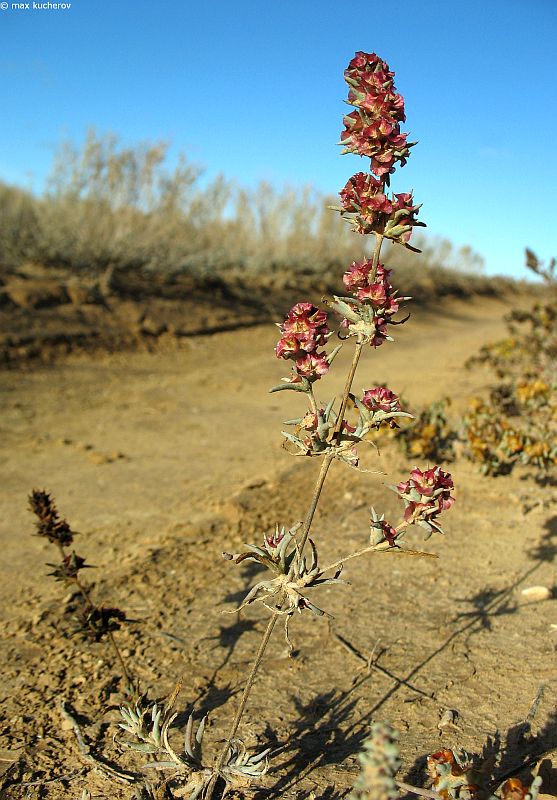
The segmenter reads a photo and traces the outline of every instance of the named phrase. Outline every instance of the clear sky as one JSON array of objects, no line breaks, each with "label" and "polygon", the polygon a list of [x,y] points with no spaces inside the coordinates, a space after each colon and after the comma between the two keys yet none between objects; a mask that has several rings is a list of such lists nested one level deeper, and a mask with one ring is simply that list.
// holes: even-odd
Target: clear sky
[{"label": "clear sky", "polygon": [[485,257],[488,272],[523,275],[523,249],[527,244],[544,259],[557,254],[557,223],[552,212],[557,180],[557,0],[420,0],[416,3],[325,0],[74,0],[68,9],[12,8],[11,0],[0,3],[0,105],[2,117],[0,180],[40,189],[57,143],[64,137],[80,142],[89,126],[119,134],[126,143],[164,139],[206,168],[208,177],[220,172],[249,186],[264,178],[278,185],[311,183],[325,192],[337,192],[354,172],[370,163],[353,156],[339,156],[338,142],[346,94],[342,71],[356,50],[376,51],[396,73],[396,86],[406,99],[407,129],[418,143],[407,166],[394,174],[391,188],[398,192],[413,188],[430,232],[473,247]]}]

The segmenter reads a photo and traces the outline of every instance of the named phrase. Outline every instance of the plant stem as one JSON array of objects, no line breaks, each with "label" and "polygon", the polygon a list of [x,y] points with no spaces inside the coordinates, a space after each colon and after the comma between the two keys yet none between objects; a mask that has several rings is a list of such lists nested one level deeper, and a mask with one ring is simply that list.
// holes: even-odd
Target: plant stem
[{"label": "plant stem", "polygon": [[[350,370],[346,380],[340,409],[335,429],[335,438],[338,440],[352,384],[359,361],[364,343],[359,335],[357,342]],[[372,257],[372,266],[370,282],[371,284],[375,279],[380,256],[381,248],[384,238],[382,234],[375,233],[376,241]]]},{"label": "plant stem", "polygon": [[[121,652],[117,644],[112,631],[108,630],[107,632],[109,640],[125,677],[128,687],[131,693],[133,686],[132,681]],[[87,589],[81,582],[76,574],[72,579],[76,587],[82,596],[88,608],[93,611],[99,611],[98,606],[93,602]],[[63,545],[58,542],[57,545],[63,561],[66,562],[67,555]]]},{"label": "plant stem", "polygon": [[[229,750],[231,740],[235,737],[248,701],[249,696],[266,649],[278,619],[278,613],[274,613],[269,621],[250,671],[246,684],[243,691],[241,700],[223,748],[216,762],[213,775],[207,787],[205,794],[205,800],[211,800],[219,773],[223,766]],[[317,480],[302,530],[302,538],[300,544],[300,551],[306,543],[328,470],[335,456],[330,452],[325,455]],[[284,591],[279,598],[277,611],[280,611],[285,595]]]},{"label": "plant stem", "polygon": [[368,545],[367,547],[363,548],[328,565],[321,570],[322,573],[324,573],[335,569],[343,565],[347,561],[373,551],[376,552],[388,552],[388,548],[379,549],[377,545]]},{"label": "plant stem", "polygon": [[433,800],[441,800],[441,795],[434,791],[426,789],[413,786],[398,780],[394,780],[397,787],[407,792],[426,798]]},{"label": "plant stem", "polygon": [[107,633],[112,646],[120,665],[125,677],[127,684],[127,688],[130,694],[134,695],[137,688],[134,689],[132,680],[127,668],[123,657],[121,651],[116,642],[113,632],[109,630]]},{"label": "plant stem", "polygon": [[[207,787],[205,794],[205,800],[211,800],[220,772],[224,764],[229,751],[231,741],[237,733],[252,688],[258,671],[278,618],[279,613],[274,613],[267,626],[243,691],[241,700],[223,748],[216,762],[213,775]],[[298,552],[302,553],[310,532],[313,520],[330,465],[334,459],[334,444],[325,454],[302,529],[302,533]],[[349,373],[345,383],[339,415],[334,430],[333,441],[338,438],[351,387],[361,354],[364,342],[358,337]],[[378,264],[383,236],[376,233],[376,243],[373,254],[373,273],[374,277]],[[308,395],[313,413],[318,414],[315,398],[311,385]],[[277,612],[281,610],[285,595],[284,591],[280,596],[277,608]]]},{"label": "plant stem", "polygon": [[206,798],[210,798],[219,772],[222,768],[228,752],[230,743],[234,738],[236,734],[247,703],[248,698],[265,651],[275,626],[278,620],[278,613],[274,613],[268,623],[247,680],[238,709],[233,721],[223,749],[215,765],[215,774],[207,788]]},{"label": "plant stem", "polygon": [[436,554],[410,549],[403,549],[397,546],[394,547],[389,545],[388,542],[383,542],[378,545],[369,545],[332,563],[321,569],[321,573],[325,573],[343,565],[347,561],[358,557],[370,552],[401,554],[431,558],[438,558]]},{"label": "plant stem", "polygon": [[310,382],[308,392],[308,396],[312,412],[314,413],[318,420],[318,410],[316,401],[313,389]]},{"label": "plant stem", "polygon": [[372,257],[372,263],[371,278],[370,283],[374,282],[376,276],[377,268],[379,261],[381,248],[384,238],[383,234],[375,233],[376,241]]},{"label": "plant stem", "polygon": [[302,536],[299,545],[300,553],[302,552],[307,541],[313,520],[319,501],[325,480],[330,466],[334,458],[332,451],[328,451],[324,457],[314,490],[308,511],[306,515],[302,529]]},{"label": "plant stem", "polygon": [[361,355],[364,342],[359,336],[358,338],[349,373],[346,380],[339,412],[334,432],[334,436],[337,440],[341,428],[348,400],[349,395],[354,377]]}]

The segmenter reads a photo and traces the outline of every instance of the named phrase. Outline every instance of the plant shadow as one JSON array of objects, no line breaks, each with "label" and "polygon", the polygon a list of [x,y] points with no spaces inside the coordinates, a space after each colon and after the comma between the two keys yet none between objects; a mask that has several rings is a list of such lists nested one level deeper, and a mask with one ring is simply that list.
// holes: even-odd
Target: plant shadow
[{"label": "plant shadow", "polygon": [[[367,659],[348,639],[330,630],[333,636],[341,646],[361,662],[362,668],[348,689],[321,693],[306,704],[294,701],[298,716],[288,740],[274,749],[273,755],[283,754],[288,758],[280,764],[281,774],[271,788],[255,793],[256,800],[263,800],[263,796],[277,798],[294,787],[301,797],[308,793],[297,785],[315,769],[327,765],[338,764],[359,752],[369,733],[369,725],[379,710],[403,687],[419,695],[431,698],[431,694],[423,690],[413,682],[433,660],[443,653],[460,637],[468,638],[483,630],[491,631],[493,619],[518,613],[519,606],[514,599],[515,590],[534,574],[544,562],[553,561],[557,552],[557,516],[545,522],[545,532],[531,554],[534,563],[504,589],[485,588],[463,601],[470,603],[470,610],[456,614],[449,624],[455,628],[442,641],[404,675],[398,675],[380,664],[382,651]],[[525,771],[546,752],[557,747],[557,712],[552,712],[541,730],[532,735],[531,723],[544,692],[540,687],[540,694],[525,720],[513,726],[503,735],[499,732],[485,743],[480,758],[486,778],[495,787],[509,777]],[[355,693],[375,672],[379,672],[393,680],[393,685],[365,712],[356,716],[356,706],[360,698]],[[417,758],[407,771],[408,781],[423,786],[426,755]],[[524,776],[526,782],[531,776],[531,771]],[[347,768],[346,774],[355,777]],[[324,796],[321,786],[318,795]]]}]

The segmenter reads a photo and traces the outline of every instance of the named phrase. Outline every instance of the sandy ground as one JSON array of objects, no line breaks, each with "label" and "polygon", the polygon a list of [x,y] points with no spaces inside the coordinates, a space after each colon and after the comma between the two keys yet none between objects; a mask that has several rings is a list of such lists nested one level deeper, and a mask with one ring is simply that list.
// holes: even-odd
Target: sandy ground
[{"label": "sandy ground", "polygon": [[[32,488],[45,488],[55,496],[61,512],[79,533],[75,550],[98,568],[86,574],[102,601],[121,606],[136,623],[117,634],[131,669],[154,698],[167,696],[180,676],[184,682],[179,704],[199,716],[209,710],[208,753],[212,752],[226,731],[266,619],[259,606],[231,615],[257,573],[221,560],[220,553],[260,539],[276,522],[289,525],[304,517],[319,463],[289,457],[281,447],[281,422],[301,412],[301,397],[294,393],[267,394],[285,371],[272,354],[277,329],[268,325],[189,339],[168,352],[70,356],[63,364],[2,373],[2,485],[0,504],[0,614],[3,621],[0,797],[78,798],[85,787],[96,797],[134,797],[134,788],[109,781],[81,760],[74,734],[60,716],[61,697],[72,706],[96,755],[137,770],[141,762],[120,754],[111,739],[123,682],[105,643],[90,646],[64,636],[63,612],[72,597],[46,574],[56,551],[32,535],[33,521],[25,499]],[[555,488],[537,485],[523,474],[491,479],[479,476],[472,465],[460,460],[451,465],[459,500],[445,518],[446,535],[426,543],[438,560],[377,555],[350,562],[345,575],[352,585],[324,587],[319,601],[334,617],[333,622],[301,614],[290,627],[297,654],[291,659],[279,628],[271,642],[240,733],[248,746],[273,746],[272,768],[256,796],[339,796],[353,783],[358,752],[372,720],[388,720],[401,731],[402,776],[422,785],[424,756],[442,747],[463,747],[474,753],[498,754],[497,775],[525,762],[529,754],[557,747],[555,657],[557,609],[555,598],[532,604],[520,592],[530,585],[554,587],[557,526]],[[465,358],[501,334],[509,300],[446,301],[440,313],[416,309],[408,325],[396,330],[397,342],[365,354],[354,389],[385,383],[418,406],[449,394],[457,417],[471,394],[487,386],[488,374],[463,370]],[[405,479],[412,465],[392,445],[378,458],[371,446],[363,455],[363,466],[386,474],[361,474],[334,463],[313,528],[322,558],[328,561],[366,544],[370,504],[394,517],[399,503],[383,484]],[[321,402],[341,392],[350,348],[346,345],[330,375],[317,386]],[[447,708],[458,711],[457,726],[439,730],[439,718]]]}]

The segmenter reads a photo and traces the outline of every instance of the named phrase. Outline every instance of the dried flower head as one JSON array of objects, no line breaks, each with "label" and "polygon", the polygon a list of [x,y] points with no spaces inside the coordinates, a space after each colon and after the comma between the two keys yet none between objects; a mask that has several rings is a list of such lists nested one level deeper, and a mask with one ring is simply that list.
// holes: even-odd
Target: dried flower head
[{"label": "dried flower head", "polygon": [[33,490],[29,497],[29,506],[31,511],[36,515],[38,519],[36,523],[37,535],[48,538],[51,543],[55,543],[62,546],[66,546],[72,543],[74,535],[67,521],[60,517],[53,499],[45,490]]},{"label": "dried flower head", "polygon": [[474,800],[477,796],[480,787],[477,773],[474,769],[470,756],[464,751],[457,753],[449,749],[443,749],[427,757],[427,770],[432,787],[439,795],[447,800]]},{"label": "dried flower head", "polygon": [[339,418],[333,409],[334,397],[325,409],[319,408],[316,412],[308,411],[303,417],[285,421],[286,425],[295,426],[295,433],[282,431],[289,449],[294,455],[313,456],[320,456],[329,451],[333,451],[336,458],[356,467],[358,460],[352,445],[358,442],[363,434],[357,427],[350,425],[346,419],[341,420],[338,434],[334,435]]},{"label": "dried flower head", "polygon": [[379,265],[374,280],[368,277],[372,282],[364,284],[362,276],[367,265],[363,262],[360,264],[355,262],[352,266],[354,271],[349,271],[345,276],[354,286],[354,297],[340,297],[333,294],[333,299],[325,301],[341,319],[341,327],[344,337],[357,336],[375,348],[392,339],[388,331],[389,326],[403,324],[409,317],[396,321],[394,317],[402,303],[412,299],[408,296],[400,297],[388,280],[392,272]]},{"label": "dried flower head", "polygon": [[354,231],[361,234],[377,233],[401,244],[408,245],[413,228],[426,226],[416,218],[421,205],[414,205],[412,192],[387,196],[381,181],[367,173],[359,172],[352,176],[340,192],[341,205],[338,209],[343,217],[351,223]]},{"label": "dried flower head", "polygon": [[399,397],[386,387],[376,387],[372,389],[365,390],[361,402],[369,411],[382,411],[386,412],[395,411],[401,411],[401,406]]},{"label": "dried flower head", "polygon": [[511,778],[504,782],[500,789],[500,794],[501,800],[536,800],[542,783],[542,776],[538,775],[529,787],[524,786],[519,778]]},{"label": "dried flower head", "polygon": [[398,530],[387,521],[385,519],[383,514],[379,516],[374,508],[371,506],[370,537],[370,544],[376,546],[387,542],[390,547],[394,547],[399,534]]},{"label": "dried flower head", "polygon": [[53,571],[49,575],[53,576],[57,580],[73,584],[80,570],[86,568],[90,568],[90,566],[85,563],[85,559],[73,552],[64,556],[63,561],[59,564],[52,564],[50,563],[47,565],[53,567]]},{"label": "dried flower head", "polygon": [[[314,543],[310,538],[311,556],[310,562],[302,553],[294,536],[301,524],[297,524],[287,532],[283,527],[279,532],[278,525],[272,537],[264,536],[263,547],[247,544],[248,550],[237,554],[223,553],[223,557],[238,564],[245,560],[255,561],[267,567],[275,577],[260,580],[249,590],[241,604],[234,613],[255,602],[259,602],[285,618],[285,631],[287,643],[292,647],[288,634],[288,620],[295,611],[301,612],[306,609],[318,616],[322,616],[326,613],[311,601],[306,593],[308,589],[314,589],[320,586],[345,582],[339,579],[342,564],[331,577],[325,577],[318,563],[318,553]],[[270,606],[270,601],[276,605]]]}]

